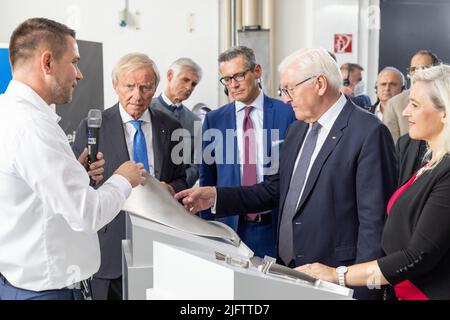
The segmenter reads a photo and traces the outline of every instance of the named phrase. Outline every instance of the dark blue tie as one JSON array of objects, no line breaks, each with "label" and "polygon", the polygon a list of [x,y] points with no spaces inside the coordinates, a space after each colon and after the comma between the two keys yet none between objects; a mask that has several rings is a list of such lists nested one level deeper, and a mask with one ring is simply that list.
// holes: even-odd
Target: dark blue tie
[{"label": "dark blue tie", "polygon": [[131,122],[132,124],[136,130],[133,140],[133,160],[137,163],[143,163],[146,170],[150,175],[151,173],[149,169],[149,168],[147,148],[145,137],[141,128],[141,121],[139,120],[132,120]]},{"label": "dark blue tie", "polygon": [[307,136],[295,171],[291,179],[288,191],[283,208],[281,217],[279,239],[279,255],[287,266],[293,258],[293,218],[296,214],[301,192],[306,181],[306,175],[316,144],[318,135],[321,125],[317,122],[311,124],[311,129]]}]

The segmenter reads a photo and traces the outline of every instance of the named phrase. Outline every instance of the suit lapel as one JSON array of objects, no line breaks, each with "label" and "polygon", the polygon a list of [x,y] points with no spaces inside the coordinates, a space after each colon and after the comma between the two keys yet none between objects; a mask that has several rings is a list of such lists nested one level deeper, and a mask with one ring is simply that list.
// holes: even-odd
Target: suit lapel
[{"label": "suit lapel", "polygon": [[153,110],[149,108],[151,118],[152,126],[152,135],[153,149],[155,176],[157,179],[161,179],[165,150],[168,146],[167,138],[168,130],[164,126],[163,122],[159,119]]},{"label": "suit lapel", "polygon": [[310,172],[298,207],[297,212],[300,210],[308,196],[312,190],[321,171],[326,161],[332,152],[343,135],[343,130],[348,124],[349,118],[353,109],[353,104],[348,101],[339,115],[329,133],[322,147],[313,164]]},{"label": "suit lapel", "polygon": [[231,162],[238,165],[231,166],[233,173],[236,178],[235,184],[240,186],[241,182],[241,174],[239,162],[239,155],[237,135],[235,134],[233,138],[233,159],[227,159],[230,155],[227,149],[231,147],[226,144],[229,142],[227,138],[227,130],[231,130],[231,132],[236,133],[237,131],[237,125],[236,110],[236,106],[234,102],[229,104],[229,108],[225,109],[224,115],[223,128],[223,146],[222,153],[225,159],[223,159],[225,164],[230,163],[229,161],[233,161]]},{"label": "suit lapel", "polygon": [[107,141],[111,141],[114,143],[109,148],[111,152],[116,154],[116,159],[118,159],[118,165],[131,159],[128,152],[123,125],[123,121],[120,115],[119,106],[117,103],[113,108],[113,110],[108,116],[105,122],[111,124],[111,127],[107,129],[108,134]]}]

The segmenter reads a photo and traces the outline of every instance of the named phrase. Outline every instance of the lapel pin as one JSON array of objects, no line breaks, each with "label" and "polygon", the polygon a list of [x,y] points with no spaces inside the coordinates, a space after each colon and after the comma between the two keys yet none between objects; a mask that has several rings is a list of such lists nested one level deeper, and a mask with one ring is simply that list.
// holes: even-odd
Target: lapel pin
[{"label": "lapel pin", "polygon": [[336,140],[336,136],[333,136],[332,139],[335,140]]}]

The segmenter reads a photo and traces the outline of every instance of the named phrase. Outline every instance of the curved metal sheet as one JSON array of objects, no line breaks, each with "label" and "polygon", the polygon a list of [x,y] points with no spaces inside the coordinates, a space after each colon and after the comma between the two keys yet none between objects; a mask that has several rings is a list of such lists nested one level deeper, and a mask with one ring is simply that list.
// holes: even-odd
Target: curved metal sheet
[{"label": "curved metal sheet", "polygon": [[189,213],[164,187],[156,178],[149,176],[144,186],[139,186],[133,189],[131,194],[124,206],[123,210],[135,215],[173,228],[181,231],[200,236],[225,240],[237,247],[240,245],[241,240],[234,230],[222,223],[213,221],[207,221]]}]

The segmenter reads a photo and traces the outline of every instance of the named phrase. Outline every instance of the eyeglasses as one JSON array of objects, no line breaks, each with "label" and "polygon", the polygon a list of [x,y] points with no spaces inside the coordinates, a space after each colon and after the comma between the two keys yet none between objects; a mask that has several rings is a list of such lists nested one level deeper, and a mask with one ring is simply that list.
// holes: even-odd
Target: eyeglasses
[{"label": "eyeglasses", "polygon": [[145,84],[141,85],[135,84],[127,84],[123,85],[124,90],[129,93],[133,92],[136,87],[137,87],[139,91],[145,94],[147,94],[155,91],[155,86],[150,84]]},{"label": "eyeglasses", "polygon": [[237,73],[231,76],[222,77],[219,81],[225,86],[229,85],[233,79],[237,82],[243,81],[247,72],[251,71],[251,69],[250,69],[245,70],[245,71]]},{"label": "eyeglasses", "polygon": [[295,89],[302,84],[318,76],[312,76],[298,83],[293,87],[289,88],[281,88],[281,86],[278,90],[278,95],[281,97],[283,94],[289,98],[292,99],[292,94],[293,94]]}]

